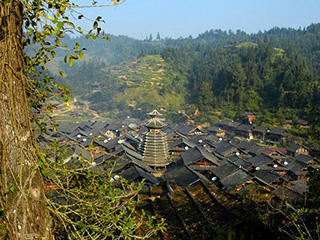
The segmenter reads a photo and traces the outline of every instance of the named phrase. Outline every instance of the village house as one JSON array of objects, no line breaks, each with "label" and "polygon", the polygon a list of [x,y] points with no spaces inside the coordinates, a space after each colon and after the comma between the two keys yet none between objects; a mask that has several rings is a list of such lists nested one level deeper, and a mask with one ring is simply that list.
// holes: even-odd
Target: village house
[{"label": "village house", "polygon": [[265,140],[265,136],[267,132],[268,128],[260,126],[255,126],[252,130],[252,134],[254,139],[258,139],[263,141]]},{"label": "village house", "polygon": [[169,146],[169,155],[179,156],[181,153],[193,148],[197,145],[184,138],[181,138],[169,143],[168,148]]},{"label": "village house", "polygon": [[248,139],[253,139],[252,130],[252,125],[248,124],[241,124],[243,125],[239,125],[235,130],[235,136],[238,137]]},{"label": "village house", "polygon": [[[210,189],[215,188],[235,190],[240,193],[244,193],[252,186],[263,186],[268,191],[289,196],[300,196],[304,190],[303,181],[308,178],[308,169],[319,169],[319,161],[315,158],[310,156],[310,152],[305,146],[293,145],[287,149],[271,147],[267,147],[243,140],[253,138],[276,143],[289,140],[290,136],[286,130],[278,129],[269,129],[257,126],[253,128],[251,124],[242,124],[227,120],[224,130],[220,125],[211,127],[206,130],[209,134],[199,128],[177,124],[157,126],[158,121],[153,120],[147,123],[148,128],[128,118],[126,123],[99,121],[86,121],[74,123],[62,123],[55,133],[52,129],[41,141],[52,138],[61,145],[72,143],[77,145],[76,151],[69,153],[66,163],[69,167],[76,167],[82,157],[92,165],[90,171],[98,170],[102,175],[110,167],[109,163],[117,163],[113,170],[117,176],[121,176],[130,181],[135,181],[139,182],[146,178],[144,187],[150,191],[159,185],[172,197],[176,187],[180,186],[185,190],[181,192],[187,194],[185,189],[194,186],[202,188],[208,193],[206,186]],[[160,148],[168,153],[166,161],[155,159],[148,166],[147,158],[150,154],[145,148],[147,141],[150,149],[159,149],[159,142],[164,146],[168,143],[168,149]],[[158,170],[151,164],[154,162],[159,163],[165,167],[161,179],[154,174]],[[203,196],[195,195],[196,200],[200,203],[204,201]],[[241,138],[241,141],[235,140],[230,133]],[[155,132],[160,132],[159,126],[164,134],[155,136]],[[105,133],[109,130],[110,134],[106,137]],[[227,131],[229,139],[226,139]]]},{"label": "village house", "polygon": [[229,135],[233,133],[234,133],[235,130],[241,123],[233,121],[232,119],[232,121],[228,120],[224,120],[219,123],[215,125],[227,131],[228,136]]},{"label": "village house", "polygon": [[254,175],[249,172],[241,167],[239,167],[236,171],[229,175],[228,175],[220,180],[221,185],[222,183],[223,188],[232,189],[236,190],[234,191],[239,191],[249,185],[253,184]]},{"label": "village house", "polygon": [[267,130],[267,132],[265,138],[266,141],[272,143],[279,143],[284,142],[284,143],[288,141],[290,137],[290,135],[288,131],[283,129],[275,128],[271,128],[273,129]]},{"label": "village house", "polygon": [[205,130],[209,133],[207,134],[213,135],[219,137],[225,137],[226,135],[226,130],[220,128],[216,126],[211,126]]},{"label": "village house", "polygon": [[186,166],[196,165],[202,167],[214,166],[218,166],[219,165],[219,161],[214,155],[207,152],[203,149],[197,146],[184,152],[180,155],[183,162]]},{"label": "village house", "polygon": [[259,116],[254,114],[255,113],[250,112],[246,112],[244,113],[239,116],[240,120],[243,124],[252,124],[258,117],[259,119]]},{"label": "village house", "polygon": [[185,125],[177,125],[174,129],[176,133],[180,135],[182,137],[186,137],[190,136],[197,135],[205,136],[207,134],[204,131],[197,127]]},{"label": "village house", "polygon": [[311,154],[310,153],[310,150],[306,147],[301,145],[297,145],[295,144],[291,146],[292,147],[287,148],[287,155],[293,156],[294,157],[300,154],[307,155]]},{"label": "village house", "polygon": [[116,123],[111,123],[103,129],[105,131],[104,134],[107,137],[113,139],[122,135],[123,135],[128,132],[128,127],[127,127],[121,123],[115,122]]}]

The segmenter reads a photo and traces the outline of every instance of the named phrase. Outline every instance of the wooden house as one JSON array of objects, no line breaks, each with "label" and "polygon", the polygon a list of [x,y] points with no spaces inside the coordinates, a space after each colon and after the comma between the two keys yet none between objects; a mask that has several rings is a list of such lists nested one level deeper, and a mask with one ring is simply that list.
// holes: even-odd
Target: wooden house
[{"label": "wooden house", "polygon": [[259,116],[251,112],[246,112],[242,114],[239,117],[241,122],[245,124],[252,124]]},{"label": "wooden house", "polygon": [[221,122],[217,124],[217,126],[227,131],[228,135],[230,133],[234,133],[235,130],[241,123],[233,121],[228,120],[225,120],[221,121]]},{"label": "wooden house", "polygon": [[297,145],[295,144],[293,145],[287,149],[287,155],[289,155],[293,157],[294,157],[300,154],[307,155],[311,154],[310,153],[310,150],[306,147],[301,145]]},{"label": "wooden house", "polygon": [[193,148],[197,145],[184,138],[181,138],[169,143],[168,148],[169,146],[169,155],[179,156],[181,153]]},{"label": "wooden house", "polygon": [[204,131],[197,127],[186,125],[176,125],[174,129],[178,135],[179,134],[182,137],[186,137],[190,136],[197,135],[205,136],[207,134]]},{"label": "wooden house", "polygon": [[252,134],[254,139],[265,140],[265,136],[267,132],[268,128],[260,126],[255,126],[252,130]]},{"label": "wooden house", "polygon": [[287,142],[289,140],[290,136],[289,132],[287,130],[276,128],[272,128],[274,129],[267,130],[266,137],[265,135],[265,140],[272,143],[276,143]]},{"label": "wooden house", "polygon": [[203,167],[207,167],[218,166],[219,164],[219,160],[214,155],[207,152],[203,149],[197,146],[193,148],[188,150],[189,151],[184,152],[180,155],[182,160],[183,160],[184,165],[188,166],[195,165]]},{"label": "wooden house", "polygon": [[243,125],[239,125],[235,130],[235,136],[242,138],[249,139],[253,139],[252,130],[252,125],[248,124],[241,124]]},{"label": "wooden house", "polygon": [[210,126],[210,127],[206,129],[208,133],[209,134],[219,137],[225,137],[226,135],[226,130],[220,128],[216,126]]},{"label": "wooden house", "polygon": [[259,170],[254,172],[253,174],[254,174],[256,178],[260,179],[264,182],[275,187],[277,187],[282,186],[285,181],[282,175],[281,175],[274,171],[270,170],[261,169]]},{"label": "wooden house", "polygon": [[234,189],[235,191],[239,191],[249,185],[253,184],[254,175],[249,172],[241,167],[236,170],[236,171],[222,179],[220,181],[224,188],[230,189]]}]

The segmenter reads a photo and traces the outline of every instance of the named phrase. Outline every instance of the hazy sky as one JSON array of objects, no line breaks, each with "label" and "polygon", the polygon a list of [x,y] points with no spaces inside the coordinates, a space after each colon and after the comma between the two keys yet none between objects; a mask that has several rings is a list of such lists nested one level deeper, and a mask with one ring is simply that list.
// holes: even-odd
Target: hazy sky
[{"label": "hazy sky", "polygon": [[[162,37],[170,37],[174,38],[191,36],[196,37],[200,33],[210,29],[235,30],[239,29],[249,33],[254,33],[260,31],[268,30],[274,27],[290,27],[294,28],[305,27],[313,23],[320,23],[320,0],[192,0],[127,0],[123,5],[101,8],[81,9],[81,11],[92,18],[98,15],[102,16],[106,23],[101,26],[106,32],[118,35],[125,35],[143,40],[151,32],[155,38],[158,31]],[[103,3],[102,0],[98,3]]]}]

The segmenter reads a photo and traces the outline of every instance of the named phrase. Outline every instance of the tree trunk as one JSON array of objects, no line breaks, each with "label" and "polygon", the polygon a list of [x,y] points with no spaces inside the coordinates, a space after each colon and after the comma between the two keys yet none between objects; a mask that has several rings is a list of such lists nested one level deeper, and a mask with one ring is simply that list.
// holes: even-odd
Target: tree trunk
[{"label": "tree trunk", "polygon": [[23,18],[23,8],[22,1],[18,0],[10,0],[8,5],[0,1],[0,176],[1,204],[4,209],[5,222],[8,229],[10,239],[49,239],[49,217],[46,207],[43,185],[43,181],[38,168],[38,160],[35,142],[32,135],[29,113],[29,109],[26,96],[26,79],[24,73],[24,56],[22,40]]}]

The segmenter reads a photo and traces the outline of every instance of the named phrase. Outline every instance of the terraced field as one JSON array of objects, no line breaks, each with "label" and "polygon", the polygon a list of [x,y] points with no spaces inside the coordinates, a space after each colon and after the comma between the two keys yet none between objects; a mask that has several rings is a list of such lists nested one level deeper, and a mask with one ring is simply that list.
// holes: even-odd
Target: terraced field
[{"label": "terraced field", "polygon": [[[135,107],[145,103],[155,107],[163,106],[172,110],[178,110],[182,104],[185,104],[183,91],[179,94],[176,90],[175,80],[179,74],[174,72],[161,57],[160,55],[149,55],[147,56],[128,63],[122,64],[123,65],[112,66],[106,69],[106,72],[116,81],[120,81],[122,86],[122,92],[118,94],[115,98],[117,102],[124,101],[130,106]],[[183,90],[183,82],[179,84],[182,85],[181,90]],[[181,81],[186,81],[185,79],[181,79]]]}]

